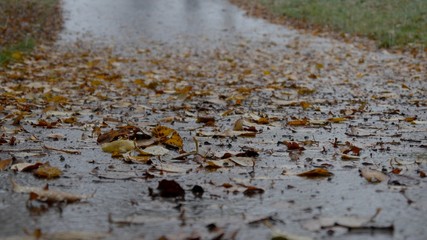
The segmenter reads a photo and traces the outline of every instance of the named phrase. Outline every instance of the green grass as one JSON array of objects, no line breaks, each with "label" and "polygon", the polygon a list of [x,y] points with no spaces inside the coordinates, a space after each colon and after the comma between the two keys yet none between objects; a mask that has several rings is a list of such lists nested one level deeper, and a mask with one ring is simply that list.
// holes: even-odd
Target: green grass
[{"label": "green grass", "polygon": [[22,55],[31,51],[39,43],[43,41],[49,41],[54,39],[62,21],[60,9],[58,8],[59,0],[0,0],[0,7],[1,11],[0,16],[0,66],[5,64],[11,61],[20,60]]},{"label": "green grass", "polygon": [[1,50],[0,53],[0,66],[12,61],[18,61],[21,59],[22,55],[27,53],[34,49],[36,45],[34,39],[26,39],[28,40],[23,40],[23,41],[6,47]]},{"label": "green grass", "polygon": [[326,26],[334,30],[368,37],[377,41],[379,46],[389,48],[393,47],[418,46],[427,47],[427,0],[383,0],[379,1],[373,0],[259,0],[275,13],[302,20],[308,23],[322,26]]}]

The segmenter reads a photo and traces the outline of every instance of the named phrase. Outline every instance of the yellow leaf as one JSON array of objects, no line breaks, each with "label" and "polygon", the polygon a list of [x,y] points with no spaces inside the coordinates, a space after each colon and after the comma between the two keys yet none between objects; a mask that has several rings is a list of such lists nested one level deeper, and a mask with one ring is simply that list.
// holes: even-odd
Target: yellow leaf
[{"label": "yellow leaf", "polygon": [[303,101],[301,102],[300,103],[301,107],[305,110],[311,107],[311,104],[309,102]]},{"label": "yellow leaf", "polygon": [[300,95],[307,95],[312,94],[316,91],[313,89],[311,89],[303,87],[303,88],[298,89],[297,93]]},{"label": "yellow leaf", "polygon": [[129,140],[118,140],[111,142],[102,144],[102,149],[104,152],[113,153],[125,153],[135,149],[135,145],[133,141]]},{"label": "yellow leaf", "polygon": [[347,120],[346,118],[340,117],[336,117],[332,118],[329,118],[328,121],[332,123],[341,123]]},{"label": "yellow leaf", "polygon": [[295,120],[292,120],[287,123],[290,126],[304,126],[309,124],[309,120],[305,119],[299,119]]},{"label": "yellow leaf", "polygon": [[14,60],[18,60],[18,61],[22,59],[23,57],[23,56],[22,52],[18,51],[14,52],[11,54],[11,56]]},{"label": "yellow leaf", "polygon": [[159,125],[155,127],[152,131],[153,136],[160,139],[160,142],[166,145],[177,148],[182,149],[183,145],[183,141],[182,139],[176,130],[169,128],[168,127]]},{"label": "yellow leaf", "polygon": [[51,166],[50,165],[49,163],[45,163],[37,168],[37,170],[35,170],[34,175],[40,178],[42,178],[51,179],[60,177],[61,174],[62,176],[62,172],[59,168]]}]

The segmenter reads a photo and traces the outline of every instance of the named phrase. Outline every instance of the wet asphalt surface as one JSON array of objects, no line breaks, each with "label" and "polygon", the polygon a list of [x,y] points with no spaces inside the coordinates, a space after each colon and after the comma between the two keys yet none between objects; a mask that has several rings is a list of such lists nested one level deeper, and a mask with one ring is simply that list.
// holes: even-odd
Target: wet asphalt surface
[{"label": "wet asphalt surface", "polygon": [[[41,156],[27,156],[23,153],[9,152],[10,146],[2,145],[0,155],[2,159],[12,156],[25,161],[49,161],[52,165],[61,166],[65,175],[49,183],[50,187],[81,194],[95,193],[94,197],[82,203],[55,206],[46,208],[42,205],[28,206],[27,194],[12,193],[9,179],[13,178],[22,185],[42,186],[48,181],[35,178],[30,174],[16,173],[12,171],[0,172],[0,238],[23,238],[25,228],[30,232],[39,227],[44,233],[67,232],[72,231],[106,233],[106,239],[157,239],[164,235],[172,239],[183,239],[196,235],[204,239],[212,239],[221,233],[209,231],[208,224],[214,224],[225,233],[223,239],[228,239],[235,235],[235,239],[271,239],[272,232],[279,231],[320,239],[426,239],[427,231],[424,226],[427,221],[427,201],[426,180],[411,174],[411,180],[399,180],[408,186],[398,186],[384,182],[377,184],[369,183],[358,174],[361,163],[369,163],[379,167],[389,167],[388,160],[397,157],[408,162],[417,162],[416,166],[404,166],[414,173],[417,168],[426,169],[426,140],[426,128],[424,123],[421,127],[408,125],[403,130],[390,124],[383,135],[360,139],[345,135],[348,124],[337,125],[333,133],[325,128],[292,129],[280,128],[271,134],[267,128],[254,139],[248,140],[199,138],[199,142],[208,142],[214,151],[225,150],[214,146],[230,146],[225,149],[238,151],[243,145],[262,149],[255,169],[245,167],[213,171],[199,169],[197,164],[188,161],[181,164],[193,170],[187,173],[159,175],[148,179],[144,174],[148,167],[141,164],[124,164],[101,150],[94,139],[89,137],[90,130],[79,128],[64,128],[49,130],[24,126],[28,132],[25,136],[36,135],[43,141],[58,148],[78,148],[83,154],[75,155],[49,151],[41,151]],[[286,45],[298,39],[303,39],[306,45],[301,54],[313,51],[315,56],[337,48],[345,48],[354,55],[367,55],[371,58],[394,59],[400,56],[378,52],[372,53],[360,52],[356,48],[331,40],[306,35],[245,16],[244,12],[222,0],[157,0],[125,0],[121,1],[105,0],[63,0],[65,24],[57,45],[66,49],[76,48],[75,42],[87,43],[93,47],[110,47],[119,55],[135,54],[135,49],[154,48],[153,52],[183,50],[200,51],[231,48],[243,42],[248,48],[262,48],[265,54],[276,55],[278,50],[286,53]],[[293,163],[283,146],[276,145],[285,138],[306,139],[315,136],[317,142],[329,142],[336,138],[367,146],[381,141],[389,143],[397,139],[392,136],[397,130],[402,134],[398,139],[417,139],[416,146],[405,145],[390,151],[372,151],[358,162],[344,162],[328,159],[319,154],[320,147],[305,151],[298,164]],[[378,208],[383,209],[375,219],[376,226],[394,226],[394,230],[363,229],[358,231],[352,231],[338,226],[329,230],[308,231],[302,224],[308,220],[322,217],[373,216]],[[156,189],[159,179],[175,179],[186,191],[185,201],[150,197],[148,188]],[[303,179],[282,174],[285,169],[296,172],[304,170],[307,165],[319,165],[325,162],[332,163],[333,177],[325,179]],[[256,186],[265,189],[265,194],[248,197],[239,192],[229,193],[218,185],[238,182]],[[143,118],[139,123],[144,126],[155,123],[161,118],[170,116],[167,112],[155,114],[135,111],[128,119]],[[187,149],[192,150],[191,138],[196,132],[188,130],[188,125],[194,124],[194,120],[178,122],[173,125],[189,143]],[[426,107],[407,105],[404,113],[408,115],[416,115],[426,121]],[[93,117],[91,113],[81,112],[81,122],[102,120],[102,115]],[[23,142],[14,148],[24,149],[40,148],[40,143]],[[190,190],[196,184],[206,189],[202,198],[193,195]],[[289,114],[284,110],[278,110],[258,104],[252,108],[264,108],[270,114]],[[45,136],[52,133],[66,134],[66,140],[52,141]],[[121,224],[119,220],[130,216],[137,216],[143,219],[139,222]],[[118,109],[102,112],[113,118],[120,118],[123,112]],[[373,126],[382,118],[375,115],[364,123]],[[388,106],[379,104],[371,107],[373,112],[385,110]],[[256,223],[256,219],[270,218],[269,223]],[[219,123],[225,125],[237,119],[232,117]],[[59,117],[62,113],[51,113]],[[142,103],[149,99],[141,98]]]}]

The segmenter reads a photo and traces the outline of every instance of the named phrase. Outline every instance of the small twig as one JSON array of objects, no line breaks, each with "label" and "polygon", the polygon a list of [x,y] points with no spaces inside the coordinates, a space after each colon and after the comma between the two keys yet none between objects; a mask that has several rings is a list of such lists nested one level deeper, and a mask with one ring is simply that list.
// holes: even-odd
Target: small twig
[{"label": "small twig", "polygon": [[375,213],[369,220],[369,222],[373,222],[375,218],[379,215],[382,210],[381,208],[377,208]]},{"label": "small twig", "polygon": [[43,149],[37,148],[38,149],[34,148],[29,148],[27,149],[0,149],[0,152],[39,152],[43,151]]},{"label": "small twig", "polygon": [[45,148],[47,150],[57,151],[66,153],[71,154],[81,154],[81,152],[77,150],[69,149],[60,149],[45,145],[42,147]]}]

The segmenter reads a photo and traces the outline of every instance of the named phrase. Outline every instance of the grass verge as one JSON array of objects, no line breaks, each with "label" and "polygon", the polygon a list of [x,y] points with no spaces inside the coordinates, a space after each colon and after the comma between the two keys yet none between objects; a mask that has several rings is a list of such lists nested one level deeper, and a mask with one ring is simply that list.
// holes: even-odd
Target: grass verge
[{"label": "grass verge", "polygon": [[11,61],[20,60],[24,54],[32,50],[35,46],[41,42],[54,40],[62,25],[62,17],[59,0],[0,0],[0,7],[2,14],[0,14],[0,66],[5,64]]},{"label": "grass verge", "polygon": [[274,13],[297,19],[307,23],[323,26],[333,30],[368,37],[377,41],[378,46],[387,48],[413,46],[418,46],[427,47],[427,1],[423,0],[385,0],[381,1],[359,0],[254,0],[259,1]]}]

